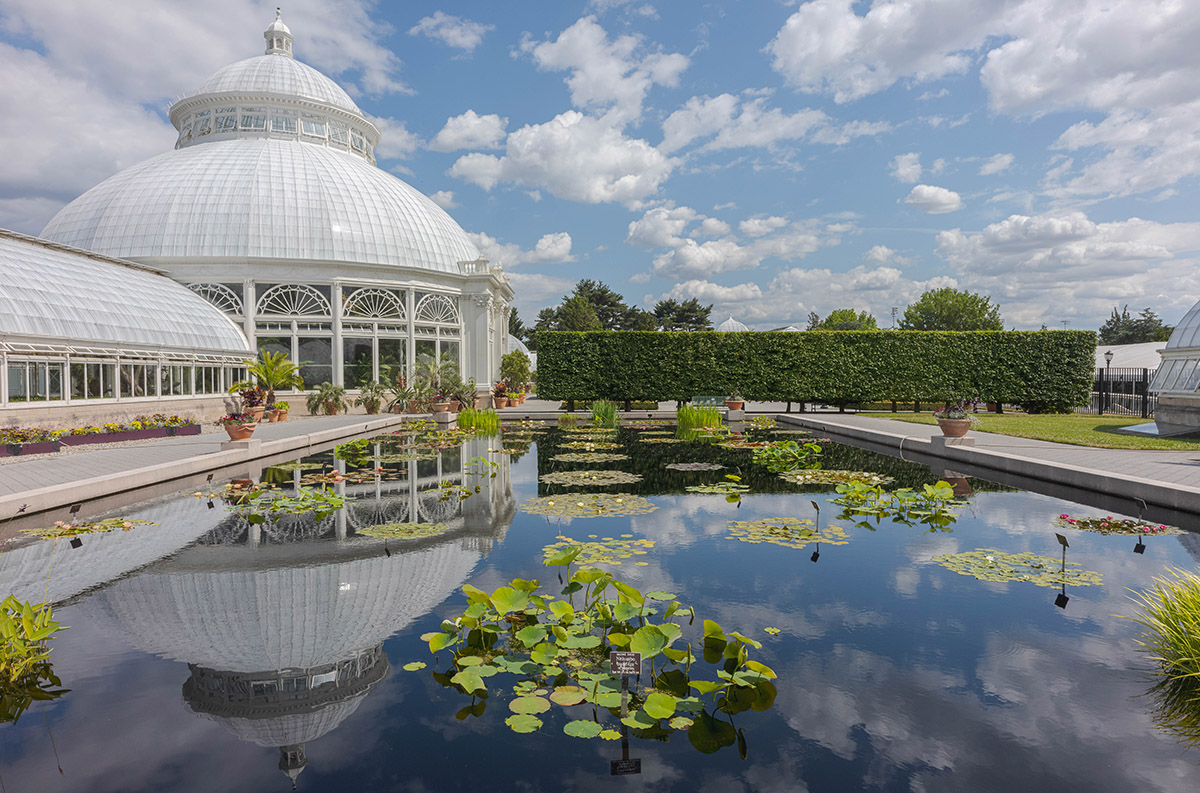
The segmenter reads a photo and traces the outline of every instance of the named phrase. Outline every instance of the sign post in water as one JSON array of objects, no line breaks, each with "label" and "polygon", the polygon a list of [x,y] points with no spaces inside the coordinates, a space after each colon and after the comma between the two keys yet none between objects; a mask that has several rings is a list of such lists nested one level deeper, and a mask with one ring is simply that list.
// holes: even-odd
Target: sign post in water
[{"label": "sign post in water", "polygon": [[[640,652],[612,651],[610,655],[610,673],[622,676],[621,716],[623,720],[628,714],[629,676],[634,675],[640,676],[642,657]],[[622,723],[622,759],[610,761],[610,775],[641,774],[641,762],[639,758],[629,759],[628,728]]]}]

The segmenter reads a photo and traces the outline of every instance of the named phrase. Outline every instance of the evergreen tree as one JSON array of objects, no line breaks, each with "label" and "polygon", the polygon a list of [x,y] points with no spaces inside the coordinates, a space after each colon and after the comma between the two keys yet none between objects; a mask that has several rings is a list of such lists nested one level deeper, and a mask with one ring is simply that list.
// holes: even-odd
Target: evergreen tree
[{"label": "evergreen tree", "polygon": [[702,306],[695,297],[681,303],[672,299],[661,301],[654,306],[653,312],[658,321],[660,327],[665,331],[695,331],[712,330],[710,315],[713,305]]},{"label": "evergreen tree", "polygon": [[658,321],[654,314],[636,307],[633,307],[622,322],[622,330],[639,331],[654,331],[658,330]]},{"label": "evergreen tree", "polygon": [[510,312],[509,319],[509,334],[519,339],[524,340],[531,330],[525,326],[519,317],[517,308],[513,307]]},{"label": "evergreen tree", "polygon": [[1127,304],[1119,314],[1115,306],[1112,315],[1101,327],[1099,331],[1100,343],[1109,345],[1167,341],[1174,328],[1170,326],[1165,326],[1155,313],[1148,308],[1141,311],[1136,319],[1130,316]]},{"label": "evergreen tree", "polygon": [[630,311],[624,300],[623,296],[615,292],[602,282],[583,279],[577,283],[572,296],[564,297],[564,301],[573,296],[581,297],[591,306],[596,317],[604,330],[616,330],[623,329],[623,323]]},{"label": "evergreen tree", "polygon": [[902,330],[935,330],[950,331],[1003,330],[1003,322],[997,305],[992,304],[989,297],[947,287],[925,292],[918,300],[907,307],[899,325]]},{"label": "evergreen tree", "polygon": [[598,331],[604,329],[593,307],[583,295],[575,294],[568,298],[557,310],[557,330],[568,331]]}]

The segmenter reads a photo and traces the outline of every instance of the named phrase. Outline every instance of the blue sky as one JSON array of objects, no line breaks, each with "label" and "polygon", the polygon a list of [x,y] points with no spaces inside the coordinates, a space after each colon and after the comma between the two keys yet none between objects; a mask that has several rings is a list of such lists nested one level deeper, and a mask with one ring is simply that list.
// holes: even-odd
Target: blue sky
[{"label": "blue sky", "polygon": [[[1012,327],[1097,328],[1115,305],[1154,309],[1172,324],[1200,297],[1200,225],[1195,218],[1200,131],[1200,6],[1163,0],[958,0],[664,3],[610,1],[445,4],[301,0],[282,9],[300,58],[340,81],[385,131],[379,164],[438,200],[512,276],[520,312],[527,321],[583,277],[601,279],[635,303],[694,296],[758,329],[805,322],[806,314],[844,307],[871,310],[883,324],[927,288],[948,285],[990,294]],[[8,165],[0,171],[0,225],[35,234],[62,204],[119,169],[171,147],[174,138],[164,108],[221,66],[262,52],[261,31],[274,15],[274,4],[216,0],[201,7],[128,0],[95,4],[0,0],[0,143]]]}]

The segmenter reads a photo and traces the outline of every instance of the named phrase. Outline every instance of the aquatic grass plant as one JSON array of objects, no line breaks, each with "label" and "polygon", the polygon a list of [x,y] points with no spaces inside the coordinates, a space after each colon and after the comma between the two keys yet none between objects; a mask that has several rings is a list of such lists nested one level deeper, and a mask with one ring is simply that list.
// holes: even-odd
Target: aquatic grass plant
[{"label": "aquatic grass plant", "polygon": [[457,414],[457,423],[459,429],[479,435],[488,437],[496,435],[500,430],[500,419],[498,413],[493,409],[486,409],[478,410],[464,406]]},{"label": "aquatic grass plant", "polygon": [[721,414],[718,408],[711,406],[699,406],[688,404],[684,404],[677,408],[676,423],[681,431],[693,430],[721,426],[722,422]]},{"label": "aquatic grass plant", "polygon": [[1200,746],[1200,575],[1176,568],[1169,568],[1166,576],[1153,578],[1150,589],[1133,593],[1131,598],[1138,608],[1138,613],[1128,618],[1140,625],[1142,630],[1135,640],[1147,660],[1154,664],[1157,682],[1147,693],[1153,703],[1152,717],[1158,727],[1189,746]]},{"label": "aquatic grass plant", "polygon": [[597,400],[592,403],[591,409],[593,425],[597,427],[614,428],[618,427],[618,406],[613,402],[606,400]]},{"label": "aquatic grass plant", "polygon": [[53,635],[67,628],[53,619],[53,610],[50,604],[32,604],[9,595],[0,605],[0,723],[16,722],[32,702],[50,700],[68,692],[60,688],[61,682],[55,674],[49,661],[51,650],[47,644]]},{"label": "aquatic grass plant", "polygon": [[[707,619],[689,640],[684,634],[695,622],[695,612],[668,592],[644,592],[598,568],[585,566],[571,574],[571,566],[582,558],[583,547],[567,545],[544,559],[546,566],[565,568],[566,579],[559,573],[560,594],[542,594],[539,580],[516,579],[490,593],[468,584],[462,588],[470,603],[461,614],[443,621],[439,630],[422,635],[436,659],[442,650],[449,651],[449,665],[431,676],[441,685],[472,698],[455,716],[460,720],[481,715],[508,691],[506,725],[516,733],[536,732],[562,712],[562,732],[574,738],[615,740],[627,737],[664,741],[684,729],[692,748],[707,754],[735,744],[743,760],[749,751],[744,728],[734,726],[734,715],[771,709],[777,696],[775,670],[749,657],[762,643]],[[643,673],[632,681],[614,674],[609,663],[610,649],[640,653]],[[644,677],[650,684],[640,689],[636,682]],[[508,675],[519,678],[515,683],[501,682]]]}]

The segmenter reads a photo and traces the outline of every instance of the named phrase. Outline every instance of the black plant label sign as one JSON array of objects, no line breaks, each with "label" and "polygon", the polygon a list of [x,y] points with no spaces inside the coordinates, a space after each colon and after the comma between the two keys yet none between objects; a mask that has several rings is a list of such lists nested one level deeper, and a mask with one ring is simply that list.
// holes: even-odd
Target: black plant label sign
[{"label": "black plant label sign", "polygon": [[642,661],[641,652],[634,652],[614,651],[610,653],[610,670],[613,675],[640,675]]}]

